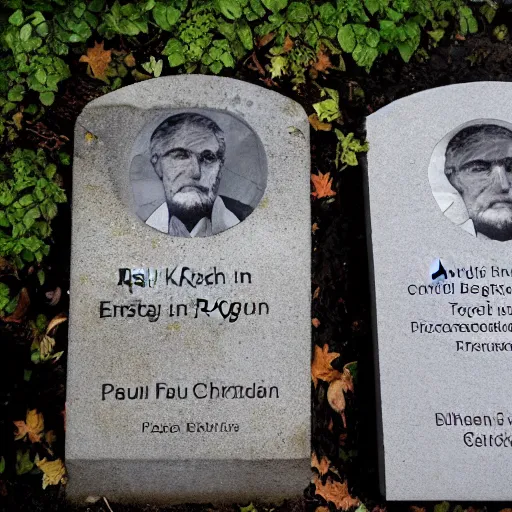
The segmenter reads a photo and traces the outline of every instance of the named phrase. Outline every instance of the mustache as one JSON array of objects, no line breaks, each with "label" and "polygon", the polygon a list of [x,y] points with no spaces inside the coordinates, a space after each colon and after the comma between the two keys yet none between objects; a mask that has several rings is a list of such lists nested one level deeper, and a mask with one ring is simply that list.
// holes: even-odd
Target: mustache
[{"label": "mustache", "polygon": [[209,188],[201,185],[192,183],[193,184],[184,184],[179,187],[176,191],[175,193],[179,193],[180,192],[185,188],[193,188],[204,193],[208,193],[210,190]]}]

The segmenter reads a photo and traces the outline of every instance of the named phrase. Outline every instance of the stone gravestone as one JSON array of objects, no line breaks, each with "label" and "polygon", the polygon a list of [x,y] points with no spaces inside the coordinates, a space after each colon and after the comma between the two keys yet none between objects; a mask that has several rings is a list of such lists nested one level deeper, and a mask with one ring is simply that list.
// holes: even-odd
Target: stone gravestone
[{"label": "stone gravestone", "polygon": [[282,498],[300,495],[310,479],[310,288],[309,123],[301,105],[276,93],[232,79],[201,76],[182,76],[154,79],[113,92],[88,104],[76,123],[74,170],[72,260],[66,456],[70,479],[68,494],[73,500],[100,494],[119,500],[154,502],[194,502]]},{"label": "stone gravestone", "polygon": [[388,105],[367,118],[367,135],[371,145],[368,157],[368,218],[371,236],[377,366],[380,391],[382,489],[388,500],[507,500],[512,498],[508,468],[512,462],[512,402],[510,398],[510,375],[512,347],[512,84],[484,82],[449,86],[418,93]]}]

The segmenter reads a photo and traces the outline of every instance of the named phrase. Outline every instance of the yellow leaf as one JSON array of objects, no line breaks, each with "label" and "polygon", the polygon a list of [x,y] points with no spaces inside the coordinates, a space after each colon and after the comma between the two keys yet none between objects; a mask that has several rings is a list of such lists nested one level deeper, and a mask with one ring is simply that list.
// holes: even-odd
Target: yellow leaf
[{"label": "yellow leaf", "polygon": [[326,123],[319,120],[318,115],[315,113],[308,116],[308,118],[310,123],[313,128],[317,131],[329,131],[333,128],[331,123]]},{"label": "yellow leaf", "polygon": [[52,445],[56,440],[56,436],[54,431],[53,430],[49,430],[51,431],[46,432],[45,437],[46,442],[50,445]]},{"label": "yellow leaf", "polygon": [[111,50],[104,50],[104,42],[100,43],[95,42],[95,47],[87,49],[87,55],[80,56],[80,62],[85,62],[89,65],[91,72],[94,77],[107,82],[106,72],[112,59],[111,56]]},{"label": "yellow leaf", "polygon": [[59,325],[67,320],[67,316],[63,313],[61,313],[57,315],[50,321],[46,330],[46,334],[48,335],[51,331]]},{"label": "yellow leaf", "polygon": [[22,126],[21,122],[23,118],[23,113],[21,112],[16,112],[18,113],[14,114],[12,118],[14,122],[17,129],[20,130],[22,129]]},{"label": "yellow leaf", "polygon": [[313,361],[311,370],[313,382],[316,388],[319,379],[328,382],[341,378],[342,374],[338,371],[332,368],[331,363],[334,359],[338,358],[341,354],[333,352],[329,354],[329,348],[326,343],[323,348],[321,348],[315,344]]},{"label": "yellow leaf", "polygon": [[346,481],[342,483],[333,480],[329,477],[324,485],[318,475],[315,475],[313,482],[315,485],[316,489],[315,493],[325,499],[326,501],[331,502],[337,507],[335,508],[345,511],[360,504],[360,501],[356,498],[351,497],[348,491],[348,486]]},{"label": "yellow leaf", "polygon": [[30,441],[34,443],[35,442],[39,442],[41,439],[41,435],[44,429],[44,421],[42,413],[38,413],[36,409],[28,411],[27,410],[26,421],[14,421],[14,424],[18,429],[15,435],[15,440],[23,439],[28,435]]},{"label": "yellow leaf", "polygon": [[320,171],[318,175],[311,174],[311,180],[315,188],[315,191],[311,193],[314,197],[319,198],[335,196],[337,194],[332,189],[332,183],[333,179],[330,177],[330,173],[322,174]]},{"label": "yellow leaf", "polygon": [[45,458],[35,464],[43,471],[43,479],[42,486],[44,490],[48,485],[57,485],[60,483],[64,484],[68,481],[65,476],[66,472],[64,465],[61,459],[58,459],[54,461],[49,461]]}]

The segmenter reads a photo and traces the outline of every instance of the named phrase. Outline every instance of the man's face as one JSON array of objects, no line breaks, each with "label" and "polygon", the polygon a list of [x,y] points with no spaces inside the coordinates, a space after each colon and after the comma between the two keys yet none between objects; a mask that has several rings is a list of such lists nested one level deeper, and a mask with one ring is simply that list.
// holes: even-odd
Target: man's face
[{"label": "man's face", "polygon": [[461,195],[464,201],[470,217],[474,224],[476,231],[490,238],[503,241],[512,239],[512,138],[503,136],[482,137],[459,151],[453,159],[452,171],[449,177],[450,182]]},{"label": "man's face", "polygon": [[219,143],[214,133],[207,128],[186,124],[166,140],[154,142],[151,148],[152,160],[156,173],[161,177],[168,207],[171,213],[181,219],[201,217],[209,215],[218,192],[222,162],[219,153]]}]

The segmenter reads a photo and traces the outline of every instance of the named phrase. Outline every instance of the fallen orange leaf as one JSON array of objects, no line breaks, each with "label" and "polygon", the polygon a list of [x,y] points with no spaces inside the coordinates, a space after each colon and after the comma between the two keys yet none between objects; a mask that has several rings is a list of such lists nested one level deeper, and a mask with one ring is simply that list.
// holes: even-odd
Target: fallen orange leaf
[{"label": "fallen orange leaf", "polygon": [[291,51],[294,46],[294,43],[292,39],[291,39],[289,35],[287,35],[284,42],[283,47],[283,51],[286,53],[290,51]]},{"label": "fallen orange leaf", "polygon": [[314,354],[311,371],[312,375],[312,379],[315,387],[315,389],[319,380],[330,382],[337,379],[341,379],[342,375],[339,371],[332,368],[331,363],[332,361],[341,355],[338,353],[329,353],[329,347],[326,343],[323,348],[321,348],[315,344]]},{"label": "fallen orange leaf", "polygon": [[100,43],[95,42],[95,47],[87,49],[87,55],[82,55],[79,61],[88,63],[90,67],[93,76],[98,79],[107,81],[106,72],[111,61],[111,50],[104,50],[104,42]]},{"label": "fallen orange leaf", "polygon": [[321,289],[319,285],[315,290],[313,295],[313,299],[317,299],[319,297],[320,291]]},{"label": "fallen orange leaf", "polygon": [[335,481],[330,477],[328,477],[324,485],[318,475],[315,475],[313,481],[316,489],[315,493],[325,499],[326,501],[331,502],[337,507],[335,508],[345,511],[360,504],[360,501],[356,498],[351,497],[348,491],[348,486],[346,481],[342,483],[342,482]]},{"label": "fallen orange leaf", "polygon": [[312,232],[315,233],[319,228],[318,224],[316,223],[315,222],[312,226]]},{"label": "fallen orange leaf", "polygon": [[319,198],[335,196],[336,192],[332,190],[332,183],[333,179],[330,177],[330,173],[322,174],[320,171],[318,175],[311,174],[311,180],[315,188],[315,191],[311,193],[314,197]]},{"label": "fallen orange leaf", "polygon": [[262,47],[265,46],[274,39],[275,35],[276,34],[272,32],[265,35],[258,40],[258,44],[257,42],[258,47]]},{"label": "fallen orange leaf", "polygon": [[330,131],[332,128],[332,124],[323,122],[319,120],[318,115],[315,113],[308,116],[308,118],[310,123],[313,128],[317,131]]},{"label": "fallen orange leaf", "polygon": [[44,421],[42,413],[38,413],[36,409],[27,411],[26,420],[24,421],[13,421],[18,430],[15,434],[15,440],[19,440],[24,438],[28,435],[29,439],[32,443],[41,441],[41,435],[44,429]]},{"label": "fallen orange leaf", "polygon": [[317,318],[313,318],[312,321],[312,325],[316,328],[318,328],[319,327],[321,323],[320,322]]},{"label": "fallen orange leaf", "polygon": [[317,55],[317,60],[313,65],[314,69],[315,69],[320,72],[324,72],[327,73],[329,68],[332,68],[332,64],[328,55],[321,50],[320,50]]},{"label": "fallen orange leaf", "polygon": [[47,327],[46,332],[47,335],[54,329],[59,325],[64,322],[67,321],[67,317],[64,313],[60,313],[54,317],[49,323]]},{"label": "fallen orange leaf", "polygon": [[322,456],[320,462],[315,452],[312,453],[311,463],[311,467],[317,469],[320,475],[323,476],[327,473],[329,469],[330,463],[329,459],[324,456]]}]

